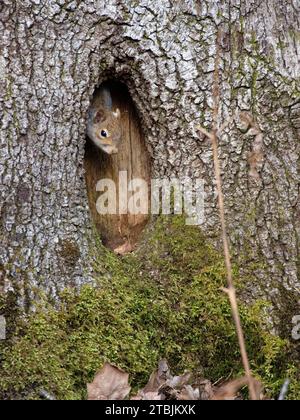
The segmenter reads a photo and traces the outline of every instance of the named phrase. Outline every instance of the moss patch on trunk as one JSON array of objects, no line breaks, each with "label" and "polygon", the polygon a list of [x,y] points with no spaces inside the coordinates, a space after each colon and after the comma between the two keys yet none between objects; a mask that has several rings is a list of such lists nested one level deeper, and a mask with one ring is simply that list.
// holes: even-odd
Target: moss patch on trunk
[{"label": "moss patch on trunk", "polygon": [[[242,373],[239,351],[228,298],[220,289],[226,282],[225,270],[222,257],[207,242],[198,228],[186,226],[183,217],[161,217],[149,228],[144,242],[136,253],[120,258],[99,244],[94,268],[99,287],[85,286],[79,293],[67,288],[60,296],[61,300],[58,307],[54,307],[45,301],[41,301],[33,314],[21,317],[16,323],[14,333],[6,342],[0,342],[0,361],[1,365],[0,388],[0,397],[11,399],[15,398],[38,399],[40,389],[53,393],[58,399],[84,399],[86,395],[86,383],[90,382],[105,360],[116,364],[130,373],[133,387],[139,387],[145,383],[161,357],[167,358],[174,372],[181,372],[186,369],[214,381],[228,376],[235,377]],[[270,396],[276,396],[285,378],[292,377],[291,398],[300,397],[300,388],[297,384],[298,371],[287,356],[290,350],[288,342],[268,333],[265,328],[264,317],[265,302],[258,302],[250,307],[242,303],[240,308],[252,367],[257,377],[261,378]],[[238,287],[242,290],[243,280],[238,278],[238,271],[236,267],[235,271]]]}]

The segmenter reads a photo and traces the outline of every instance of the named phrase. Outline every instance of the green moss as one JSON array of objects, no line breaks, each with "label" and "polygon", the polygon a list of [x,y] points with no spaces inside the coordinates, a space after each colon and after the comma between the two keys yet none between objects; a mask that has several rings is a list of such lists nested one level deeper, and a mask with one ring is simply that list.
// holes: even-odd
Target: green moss
[{"label": "green moss", "polygon": [[[35,313],[17,323],[17,330],[13,337],[0,347],[1,365],[0,389],[2,398],[13,398],[17,395],[29,399],[38,399],[38,390],[42,388],[62,399],[81,399],[86,397],[86,385],[106,360],[116,364],[129,372],[135,388],[144,384],[160,358],[166,357],[176,373],[188,369],[213,380],[241,374],[242,370],[236,336],[227,296],[219,289],[226,284],[223,258],[208,244],[198,228],[186,226],[182,217],[165,218],[161,216],[147,233],[145,241],[136,253],[120,259],[99,244],[94,270],[98,275],[98,287],[84,286],[79,294],[69,288],[62,293],[60,306],[55,308],[45,302],[37,307]],[[262,321],[265,305],[260,302],[251,307],[241,304],[241,316],[245,331],[251,364],[257,376],[262,378],[270,395],[276,395],[288,371],[292,372],[296,379],[297,371],[283,359],[288,348],[287,342],[266,332]],[[293,394],[300,396],[299,387],[293,382]],[[243,283],[237,279],[240,289]]]}]

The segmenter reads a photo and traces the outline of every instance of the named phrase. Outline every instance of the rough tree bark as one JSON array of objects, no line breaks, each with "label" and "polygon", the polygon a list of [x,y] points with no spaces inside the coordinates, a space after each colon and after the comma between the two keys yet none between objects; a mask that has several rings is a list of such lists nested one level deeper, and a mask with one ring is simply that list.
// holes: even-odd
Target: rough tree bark
[{"label": "rough tree bark", "polygon": [[233,122],[227,128],[220,145],[227,209],[233,253],[253,274],[249,289],[250,297],[267,294],[277,306],[282,308],[287,291],[292,291],[295,304],[300,289],[299,276],[299,147],[300,111],[298,78],[299,74],[299,2],[295,0],[201,0],[163,1],[147,0],[2,0],[0,6],[0,75],[1,156],[0,162],[1,242],[0,247],[1,289],[18,291],[23,300],[31,296],[34,289],[39,288],[54,296],[66,285],[78,286],[92,279],[89,270],[91,227],[84,176],[85,124],[90,99],[96,86],[111,76],[127,85],[139,113],[152,162],[152,176],[187,176],[204,178],[206,183],[206,220],[203,228],[209,237],[216,239],[219,231],[210,144],[197,131],[197,125],[211,126],[212,86],[217,30],[221,31],[221,87],[222,107],[219,120],[224,120],[237,109],[250,112],[264,134],[265,158],[259,183],[250,178],[247,158],[253,143]]}]

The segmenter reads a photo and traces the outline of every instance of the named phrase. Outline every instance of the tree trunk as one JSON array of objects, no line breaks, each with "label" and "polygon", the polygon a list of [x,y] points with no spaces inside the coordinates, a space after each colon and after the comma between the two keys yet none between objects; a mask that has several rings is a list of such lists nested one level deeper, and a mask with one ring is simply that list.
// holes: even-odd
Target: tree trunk
[{"label": "tree trunk", "polygon": [[236,111],[247,111],[263,133],[264,158],[259,181],[250,177],[248,159],[253,142],[232,120],[220,138],[220,148],[228,222],[233,253],[251,275],[250,298],[266,294],[281,308],[286,290],[299,293],[299,138],[300,121],[299,86],[295,83],[299,73],[299,4],[294,0],[169,1],[97,0],[2,0],[0,7],[0,73],[1,156],[0,163],[1,240],[0,248],[1,289],[17,291],[21,301],[27,302],[38,288],[55,297],[64,286],[77,286],[93,280],[89,266],[93,239],[84,173],[85,137],[87,111],[95,88],[104,81],[112,78],[127,85],[138,112],[151,162],[152,177],[188,177],[205,179],[206,199],[204,232],[215,241],[219,233],[211,148],[209,142],[196,130],[199,124],[210,128],[213,102],[212,91],[217,32],[220,32],[221,107],[219,118],[222,123]]}]

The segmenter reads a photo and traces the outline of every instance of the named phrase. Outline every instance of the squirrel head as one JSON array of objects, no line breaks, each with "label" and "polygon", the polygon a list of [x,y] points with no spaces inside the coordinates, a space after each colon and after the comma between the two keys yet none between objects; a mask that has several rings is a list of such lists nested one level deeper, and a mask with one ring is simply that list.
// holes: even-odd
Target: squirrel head
[{"label": "squirrel head", "polygon": [[95,145],[108,154],[113,154],[118,153],[118,146],[121,139],[121,116],[119,108],[115,111],[107,109],[103,107],[98,107],[100,108],[92,110],[89,114],[88,122],[87,133],[90,138],[95,144]]}]

